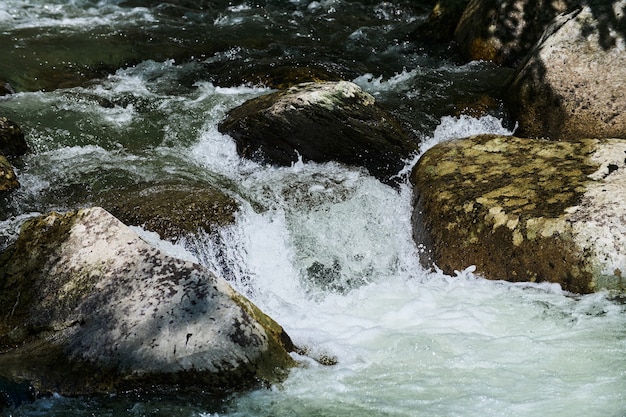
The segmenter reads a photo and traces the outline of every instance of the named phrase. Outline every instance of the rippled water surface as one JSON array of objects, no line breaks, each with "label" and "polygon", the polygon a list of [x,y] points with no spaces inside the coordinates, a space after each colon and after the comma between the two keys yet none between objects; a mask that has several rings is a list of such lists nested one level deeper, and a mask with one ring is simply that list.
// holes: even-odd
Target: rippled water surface
[{"label": "rippled water surface", "polygon": [[11,82],[18,94],[0,98],[0,112],[23,126],[31,151],[17,166],[22,187],[0,205],[0,246],[10,243],[25,217],[54,210],[68,210],[110,200],[121,189],[184,181],[217,187],[236,199],[241,207],[236,223],[211,236],[196,234],[174,247],[139,229],[140,234],[174,254],[194,259],[218,272],[284,327],[297,344],[309,347],[311,355],[337,358],[336,366],[324,366],[305,356],[283,384],[225,399],[207,397],[121,395],[103,398],[47,398],[4,413],[13,416],[530,416],[626,416],[626,312],[623,302],[603,293],[579,297],[565,293],[557,286],[517,285],[474,277],[471,266],[452,277],[420,267],[411,235],[411,190],[407,184],[393,190],[358,169],[334,164],[297,163],[287,168],[274,168],[239,159],[232,139],[217,132],[217,124],[228,110],[277,86],[264,76],[279,67],[302,67],[354,81],[387,107],[425,149],[441,141],[483,132],[511,133],[511,124],[499,106],[483,117],[458,116],[463,107],[487,95],[496,97],[509,72],[483,62],[463,63],[451,45],[423,45],[414,41],[411,34],[429,13],[426,2],[281,1],[255,2],[112,0],[4,0],[0,5],[0,80]]}]

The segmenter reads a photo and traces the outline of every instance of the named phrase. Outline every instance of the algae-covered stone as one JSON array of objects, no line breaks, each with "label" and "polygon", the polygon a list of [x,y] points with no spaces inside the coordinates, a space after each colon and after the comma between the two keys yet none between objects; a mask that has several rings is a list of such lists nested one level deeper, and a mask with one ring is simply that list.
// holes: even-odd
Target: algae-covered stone
[{"label": "algae-covered stone", "polygon": [[234,199],[217,189],[208,185],[178,183],[166,184],[149,186],[138,190],[131,189],[119,190],[102,198],[101,205],[123,222],[130,225],[137,225],[159,234],[162,239],[175,241],[184,235],[194,234],[199,231],[210,233],[219,227],[234,223],[238,206]]},{"label": "algae-covered stone", "polygon": [[257,159],[277,165],[288,166],[301,158],[305,161],[324,162],[334,161],[354,166],[364,167],[374,176],[383,182],[393,184],[399,171],[404,167],[404,160],[417,150],[417,143],[406,134],[393,117],[377,105],[373,97],[352,82],[335,82],[303,83],[285,90],[252,99],[230,111],[219,126],[219,130],[233,137],[237,143],[238,152],[245,157]]},{"label": "algae-covered stone", "polygon": [[572,142],[556,142],[508,137],[484,135],[439,144],[427,151],[418,162],[411,177],[414,188],[413,232],[416,242],[422,249],[422,261],[430,266],[433,262],[447,274],[475,264],[479,273],[490,279],[560,283],[565,290],[584,293],[605,289],[626,289],[626,278],[621,277],[626,269],[626,202],[623,198],[626,188],[626,140],[589,139]]},{"label": "algae-covered stone", "polygon": [[0,377],[18,382],[29,380],[37,390],[70,395],[111,392],[133,389],[149,391],[178,390],[194,390],[223,393],[281,379],[294,363],[288,352],[294,350],[293,344],[282,328],[241,295],[235,292],[228,283],[198,264],[170,257],[145,242],[130,229],[100,207],[63,214],[53,213],[29,220],[23,227],[18,241],[0,256],[0,352]]}]

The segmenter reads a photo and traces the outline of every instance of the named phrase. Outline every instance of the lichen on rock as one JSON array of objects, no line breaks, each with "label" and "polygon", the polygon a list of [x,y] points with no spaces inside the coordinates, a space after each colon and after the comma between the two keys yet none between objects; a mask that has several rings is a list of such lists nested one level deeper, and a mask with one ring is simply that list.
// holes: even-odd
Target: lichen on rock
[{"label": "lichen on rock", "polygon": [[415,241],[427,248],[421,259],[428,264],[433,262],[448,274],[475,264],[479,273],[489,278],[516,281],[543,281],[558,282],[567,290],[584,293],[604,288],[617,289],[626,287],[626,283],[616,271],[625,268],[626,240],[624,236],[626,205],[619,199],[626,188],[626,170],[624,164],[626,140],[582,140],[574,142],[555,142],[508,137],[484,135],[444,143],[433,147],[423,155],[412,173],[415,197],[413,223]]}]

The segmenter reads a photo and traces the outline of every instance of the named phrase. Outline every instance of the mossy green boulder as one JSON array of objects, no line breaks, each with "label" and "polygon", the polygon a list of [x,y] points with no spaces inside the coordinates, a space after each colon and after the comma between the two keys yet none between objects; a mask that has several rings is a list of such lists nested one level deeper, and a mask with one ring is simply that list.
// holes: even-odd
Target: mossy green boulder
[{"label": "mossy green boulder", "polygon": [[223,394],[281,380],[295,363],[289,354],[294,348],[289,337],[281,327],[223,280],[198,264],[168,256],[144,241],[134,232],[104,210],[96,207],[63,214],[52,213],[31,219],[22,227],[19,239],[0,256],[0,378],[17,383],[28,381],[40,392],[55,392],[66,396],[134,390],[153,392],[198,391]]},{"label": "mossy green boulder", "polygon": [[478,273],[490,279],[502,280],[558,283],[566,290],[578,293],[588,293],[604,289],[625,290],[626,285],[626,201],[623,197],[626,190],[626,141],[617,139],[588,139],[571,142],[558,142],[502,136],[482,135],[452,141],[434,146],[422,156],[413,170],[411,178],[414,189],[413,235],[420,248],[423,263],[436,266],[450,274],[475,264]]}]

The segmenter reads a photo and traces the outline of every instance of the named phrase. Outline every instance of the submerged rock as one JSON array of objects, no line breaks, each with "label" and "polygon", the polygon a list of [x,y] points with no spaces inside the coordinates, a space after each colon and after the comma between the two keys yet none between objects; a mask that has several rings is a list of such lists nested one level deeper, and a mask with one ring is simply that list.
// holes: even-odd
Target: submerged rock
[{"label": "submerged rock", "polygon": [[133,189],[121,190],[103,199],[102,205],[125,224],[141,226],[147,230],[158,233],[162,239],[176,241],[181,237],[190,234],[194,234],[200,230],[209,233],[221,226],[232,224],[235,220],[235,214],[238,209],[237,203],[221,191],[208,185],[193,184],[164,184],[157,186],[151,186],[138,191]]},{"label": "submerged rock", "polygon": [[475,264],[478,273],[488,278],[512,281],[553,282],[572,292],[584,293],[607,289],[626,290],[626,202],[623,197],[626,190],[626,140],[588,139],[572,142],[560,142],[485,135],[439,144],[427,151],[413,170],[411,179],[414,186],[413,234],[422,251],[422,262],[428,265],[435,264],[448,274]]},{"label": "submerged rock", "polygon": [[303,83],[285,90],[252,99],[230,111],[219,127],[220,131],[233,137],[237,143],[238,152],[244,157],[257,159],[277,165],[288,166],[298,160],[299,155],[305,161],[323,162],[336,161],[349,165],[365,167],[369,173],[385,183],[391,184],[396,181],[395,177],[404,166],[404,160],[417,150],[417,143],[410,139],[389,114],[376,105],[374,97],[364,91],[354,83],[342,81],[338,82]]},{"label": "submerged rock", "polygon": [[519,122],[518,135],[530,137],[545,137],[557,140],[568,140],[580,138],[626,138],[626,96],[623,92],[626,73],[626,0],[607,2],[592,2],[556,19],[516,73],[506,95],[511,112]]},{"label": "submerged rock", "polygon": [[294,349],[289,337],[279,325],[241,295],[235,292],[227,282],[199,265],[167,256],[138,237],[134,232],[101,208],[91,208],[65,214],[52,213],[33,219],[24,224],[18,241],[0,255],[0,377],[16,382],[30,381],[36,390],[71,395],[138,390],[146,391],[189,390],[223,393],[281,379],[294,363],[288,352]]},{"label": "submerged rock", "polygon": [[561,1],[541,0],[471,0],[460,19],[454,35],[462,53],[470,60],[480,60],[491,61],[504,65],[513,67],[517,65],[540,38],[554,17],[567,10],[572,1],[566,0]]}]

